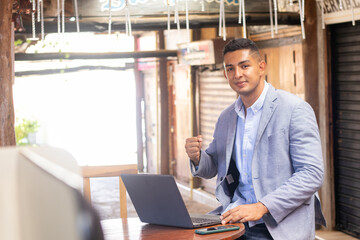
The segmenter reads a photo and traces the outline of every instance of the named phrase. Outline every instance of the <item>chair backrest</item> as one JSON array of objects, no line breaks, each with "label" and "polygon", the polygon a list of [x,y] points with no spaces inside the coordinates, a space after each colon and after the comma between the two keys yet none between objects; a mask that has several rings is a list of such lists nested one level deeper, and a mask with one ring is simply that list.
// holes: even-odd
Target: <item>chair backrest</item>
[{"label": "chair backrest", "polygon": [[67,239],[76,240],[103,239],[103,236],[99,218],[81,194],[81,184],[82,180],[79,167],[73,157],[67,152],[61,149],[49,147],[0,147],[0,239],[23,240],[60,240]]},{"label": "chair backrest", "polygon": [[126,194],[126,190],[123,182],[120,176],[120,174],[126,173],[131,174],[135,174],[138,172],[137,168],[137,164],[128,164],[126,165],[120,165],[98,166],[83,166],[81,167],[83,179],[83,187],[84,195],[91,203],[91,197],[90,178],[101,177],[119,177],[119,184],[120,206],[120,218],[127,218],[127,209]]}]

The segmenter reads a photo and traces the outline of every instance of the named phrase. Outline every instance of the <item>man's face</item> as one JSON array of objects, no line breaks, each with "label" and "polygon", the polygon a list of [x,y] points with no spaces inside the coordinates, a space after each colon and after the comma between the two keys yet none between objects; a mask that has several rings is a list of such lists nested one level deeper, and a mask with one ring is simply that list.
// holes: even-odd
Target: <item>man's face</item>
[{"label": "man's face", "polygon": [[224,76],[228,79],[230,87],[242,97],[258,98],[259,97],[263,89],[264,84],[262,78],[264,74],[265,70],[266,63],[262,60],[260,60],[259,56],[255,53],[251,53],[250,49],[245,49],[241,50],[238,50],[231,52],[226,53],[224,57],[224,66],[225,64]]}]

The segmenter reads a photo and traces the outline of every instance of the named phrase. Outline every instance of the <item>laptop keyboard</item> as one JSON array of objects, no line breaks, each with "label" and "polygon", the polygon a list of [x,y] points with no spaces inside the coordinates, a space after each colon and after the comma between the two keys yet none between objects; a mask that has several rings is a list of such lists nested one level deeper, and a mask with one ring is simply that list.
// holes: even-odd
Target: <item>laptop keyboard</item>
[{"label": "laptop keyboard", "polygon": [[191,219],[194,225],[195,224],[210,223],[217,223],[221,221],[219,220],[218,220],[206,218],[191,217]]}]

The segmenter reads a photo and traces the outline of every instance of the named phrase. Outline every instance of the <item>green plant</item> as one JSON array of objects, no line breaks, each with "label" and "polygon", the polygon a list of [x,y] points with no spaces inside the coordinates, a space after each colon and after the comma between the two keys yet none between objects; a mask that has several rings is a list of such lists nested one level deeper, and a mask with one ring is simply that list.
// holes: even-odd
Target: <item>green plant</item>
[{"label": "green plant", "polygon": [[37,132],[37,131],[40,126],[37,120],[32,120],[24,118],[18,119],[20,118],[16,118],[15,128],[16,144],[19,146],[29,145],[31,144],[29,141],[28,137],[30,133],[34,133]]}]

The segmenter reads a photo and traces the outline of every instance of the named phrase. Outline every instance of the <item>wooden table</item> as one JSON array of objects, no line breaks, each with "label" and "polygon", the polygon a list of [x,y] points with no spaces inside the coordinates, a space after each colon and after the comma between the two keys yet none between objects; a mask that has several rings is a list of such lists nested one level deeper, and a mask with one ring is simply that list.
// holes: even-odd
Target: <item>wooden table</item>
[{"label": "wooden table", "polygon": [[139,218],[127,218],[123,219],[110,219],[101,221],[102,226],[105,238],[105,240],[138,240],[142,239],[151,240],[167,240],[171,239],[182,240],[201,240],[208,239],[206,240],[224,239],[228,240],[232,239],[236,239],[243,235],[245,231],[245,226],[241,223],[232,224],[240,227],[239,230],[203,235],[196,234],[194,229],[188,229],[173,227],[150,224],[142,223]]}]

